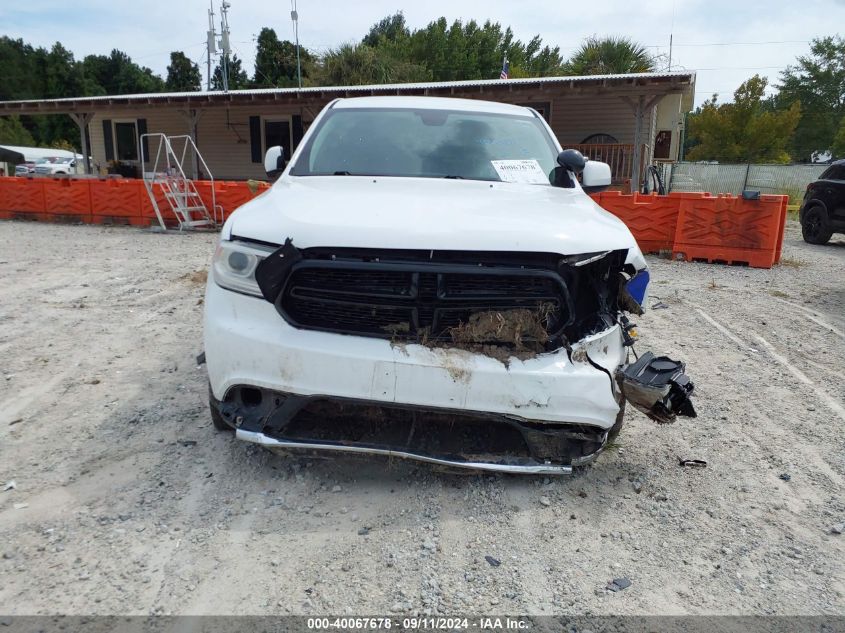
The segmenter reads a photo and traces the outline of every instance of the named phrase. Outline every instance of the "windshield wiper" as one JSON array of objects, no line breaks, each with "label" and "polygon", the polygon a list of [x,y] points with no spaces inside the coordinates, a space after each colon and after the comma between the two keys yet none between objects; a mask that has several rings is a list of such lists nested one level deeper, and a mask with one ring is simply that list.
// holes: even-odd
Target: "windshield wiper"
[{"label": "windshield wiper", "polygon": [[448,179],[466,179],[462,176],[458,175],[446,175],[441,178]]},{"label": "windshield wiper", "polygon": [[333,175],[338,176],[347,176],[352,175],[351,172],[347,171],[335,171],[333,174]]}]

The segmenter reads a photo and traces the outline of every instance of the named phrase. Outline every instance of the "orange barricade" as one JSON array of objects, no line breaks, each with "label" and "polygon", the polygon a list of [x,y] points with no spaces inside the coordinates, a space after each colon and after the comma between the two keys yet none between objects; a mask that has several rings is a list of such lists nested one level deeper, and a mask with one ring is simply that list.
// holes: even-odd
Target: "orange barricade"
[{"label": "orange barricade", "polygon": [[[141,203],[141,224],[144,226],[159,226],[159,221],[147,190],[142,180],[137,180]],[[159,186],[155,186],[154,189],[157,205],[165,224],[169,228],[174,228],[179,226],[179,222],[164,194]],[[199,185],[199,180],[195,184]]]},{"label": "orange barricade", "polygon": [[50,178],[43,181],[45,204],[45,211],[54,221],[65,222],[91,222],[91,202],[89,180],[65,178]]},{"label": "orange barricade", "polygon": [[[671,251],[676,259],[746,264],[751,266],[768,268],[779,262],[784,236],[788,196],[763,195],[756,201],[725,195],[714,196],[708,193],[672,193],[666,196],[631,194],[609,191],[592,196],[603,208],[620,218],[629,228],[644,252]],[[0,218],[26,218],[47,221],[72,218],[86,222],[131,224],[145,227],[158,222],[143,181],[134,179],[73,179],[0,177]],[[216,204],[222,207],[224,220],[237,208],[270,187],[268,183],[217,181],[213,183]],[[158,203],[166,224],[173,227],[179,224],[163,194],[159,193]],[[212,182],[196,181],[197,190],[210,212],[212,208]]]},{"label": "orange barricade", "polygon": [[623,194],[618,191],[608,191],[593,195],[594,200],[606,210],[622,220],[633,234],[642,252],[672,251],[679,208],[679,197],[673,194],[665,196],[635,194]]},{"label": "orange barricade", "polygon": [[771,268],[780,258],[786,214],[787,196],[773,195],[761,195],[759,200],[748,200],[732,196],[722,196],[714,197],[707,195],[697,199],[682,199],[673,249],[673,256],[677,259],[695,260],[741,264],[762,268]]},{"label": "orange barricade", "polygon": [[100,224],[121,224],[144,225],[141,204],[141,192],[145,194],[141,180],[115,178],[102,180],[90,180],[92,222]]},{"label": "orange barricade", "polygon": [[258,189],[254,195],[246,182],[236,182],[228,181],[226,182],[215,182],[215,187],[220,186],[215,189],[217,204],[221,205],[223,209],[224,219],[226,218],[239,207],[269,187],[269,184],[261,183],[258,187]]},{"label": "orange barricade", "polygon": [[6,218],[27,219],[50,221],[51,217],[46,212],[44,193],[44,179],[40,178],[10,177],[1,177],[0,182],[0,217]]}]

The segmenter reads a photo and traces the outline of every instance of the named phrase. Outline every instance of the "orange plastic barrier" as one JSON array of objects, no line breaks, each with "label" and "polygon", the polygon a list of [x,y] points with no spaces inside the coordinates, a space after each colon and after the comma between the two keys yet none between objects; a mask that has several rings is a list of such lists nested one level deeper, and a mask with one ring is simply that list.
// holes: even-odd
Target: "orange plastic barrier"
[{"label": "orange plastic barrier", "polygon": [[[159,222],[148,192],[142,180],[137,180],[140,199],[141,213],[141,217],[138,224],[145,226],[158,226]],[[156,187],[155,190],[157,206],[166,226],[170,228],[174,228],[179,226],[179,221],[171,209],[171,207],[160,187]]]},{"label": "orange plastic barrier", "polygon": [[[699,260],[710,262],[742,263],[755,267],[769,267],[779,262],[783,242],[788,196],[763,195],[756,201],[725,195],[713,196],[708,193],[673,193],[666,196],[630,194],[608,191],[592,196],[601,206],[621,219],[629,228],[644,252],[671,251],[676,259]],[[134,179],[89,179],[0,177],[0,218],[25,218],[46,221],[69,219],[98,223],[118,223],[145,226],[158,222],[143,181]],[[216,204],[222,207],[224,220],[240,206],[268,188],[268,183],[249,184],[245,182],[216,181],[213,185]],[[178,223],[163,195],[159,192],[158,203],[166,224],[175,227]],[[197,190],[208,208],[212,209],[212,182],[196,181]]]},{"label": "orange plastic barrier", "polygon": [[234,182],[222,181],[220,182],[215,182],[215,191],[217,204],[221,205],[223,210],[224,218],[226,218],[239,207],[250,200],[254,197],[246,182]]},{"label": "orange plastic barrier", "polygon": [[788,197],[779,195],[761,195],[759,200],[748,200],[732,196],[714,196],[706,195],[696,199],[682,199],[673,249],[673,256],[677,259],[694,260],[735,264],[746,264],[752,267],[770,268],[780,260],[786,217]]},{"label": "orange plastic barrier", "polygon": [[51,218],[46,212],[44,193],[44,179],[38,178],[12,177],[0,177],[0,217],[4,218],[31,219],[50,222]]},{"label": "orange plastic barrier", "polygon": [[100,224],[122,224],[143,225],[141,203],[141,192],[146,199],[146,193],[143,189],[143,184],[141,180],[115,178],[102,180],[89,180],[90,186],[92,222]]},{"label": "orange plastic barrier", "polygon": [[623,194],[618,191],[608,191],[593,195],[594,200],[602,207],[623,221],[632,233],[643,252],[671,251],[673,247],[681,194],[672,194],[665,196],[635,194]]},{"label": "orange plastic barrier", "polygon": [[91,222],[91,212],[92,206],[91,202],[89,181],[69,178],[51,178],[41,179],[44,191],[45,205],[45,211],[54,221],[67,222]]}]

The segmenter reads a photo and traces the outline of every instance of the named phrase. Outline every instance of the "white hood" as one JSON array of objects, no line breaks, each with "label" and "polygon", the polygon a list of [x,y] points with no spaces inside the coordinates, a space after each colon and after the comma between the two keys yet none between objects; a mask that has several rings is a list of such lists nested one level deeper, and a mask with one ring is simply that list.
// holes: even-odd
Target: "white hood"
[{"label": "white hood", "polygon": [[227,222],[222,236],[235,236],[282,244],[288,236],[299,249],[319,246],[433,250],[550,252],[567,255],[628,248],[640,253],[633,236],[622,222],[602,209],[580,189],[563,189],[549,186],[438,179],[336,176],[289,177],[285,176],[264,194],[239,208]]}]

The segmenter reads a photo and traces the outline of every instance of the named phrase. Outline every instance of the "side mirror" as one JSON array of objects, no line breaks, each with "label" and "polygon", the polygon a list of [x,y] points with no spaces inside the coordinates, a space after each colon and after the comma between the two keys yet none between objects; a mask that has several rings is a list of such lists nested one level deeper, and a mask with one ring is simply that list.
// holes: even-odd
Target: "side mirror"
[{"label": "side mirror", "polygon": [[285,165],[284,151],[281,146],[273,146],[268,149],[264,158],[264,167],[268,176],[272,178],[279,176],[284,169]]},{"label": "side mirror", "polygon": [[596,161],[588,161],[584,167],[582,174],[582,189],[587,193],[597,193],[606,189],[611,185],[611,171],[610,167],[607,163]]},{"label": "side mirror", "polygon": [[583,171],[587,162],[584,156],[579,151],[572,149],[567,149],[559,153],[557,160],[558,164],[568,170],[573,172],[577,175]]}]

